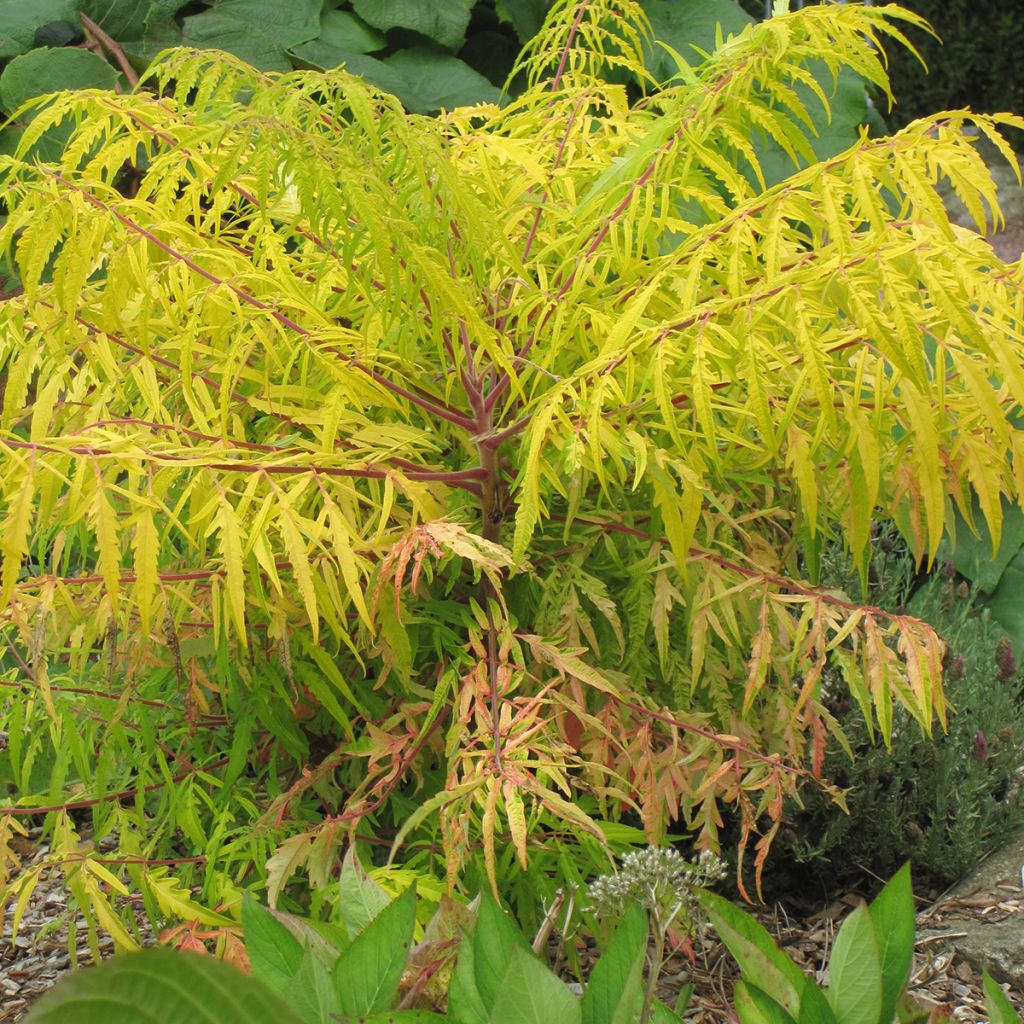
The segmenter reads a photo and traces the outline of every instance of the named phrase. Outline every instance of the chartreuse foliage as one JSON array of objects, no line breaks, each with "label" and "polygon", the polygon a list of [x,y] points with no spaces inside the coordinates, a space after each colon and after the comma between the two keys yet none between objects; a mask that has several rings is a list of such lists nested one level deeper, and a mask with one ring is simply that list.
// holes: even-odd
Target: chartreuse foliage
[{"label": "chartreuse foliage", "polygon": [[[933,185],[947,175],[981,224],[996,215],[994,188],[955,111],[815,162],[800,94],[813,60],[886,84],[875,41],[915,18],[894,7],[818,6],[751,26],[663,84],[644,76],[647,23],[635,3],[561,0],[519,62],[527,89],[504,109],[483,104],[427,120],[344,72],[261,73],[224,54],[172,50],[153,66],[142,92],[65,94],[33,105],[19,155],[0,161],[6,220],[0,232],[25,288],[0,306],[3,637],[6,643],[3,775],[16,798],[4,821],[4,873],[17,864],[9,839],[27,817],[44,821],[52,853],[7,888],[18,912],[42,871],[62,870],[89,924],[134,945],[114,896],[141,891],[151,913],[222,926],[240,879],[265,881],[273,905],[297,874],[323,907],[340,845],[371,833],[424,878],[511,888],[524,900],[573,870],[568,847],[591,857],[626,833],[615,821],[628,811],[654,841],[675,821],[712,848],[726,809],[741,823],[740,854],[756,833],[759,869],[788,795],[818,770],[832,720],[822,702],[822,671],[830,661],[884,739],[898,702],[927,730],[944,717],[940,641],[925,624],[814,586],[820,550],[837,540],[865,567],[872,520],[896,518],[921,563],[933,558],[955,508],[969,516],[973,495],[995,537],[1003,503],[1024,494],[1024,448],[1012,420],[1024,397],[1021,265],[1003,266],[979,236],[950,226]],[[755,142],[762,137],[810,164],[763,188]],[[31,147],[56,124],[71,132],[59,160],[41,162]],[[82,814],[111,848],[101,857],[79,843]],[[649,84],[641,99],[608,80],[621,68]],[[992,139],[1012,117],[973,118]]]}]

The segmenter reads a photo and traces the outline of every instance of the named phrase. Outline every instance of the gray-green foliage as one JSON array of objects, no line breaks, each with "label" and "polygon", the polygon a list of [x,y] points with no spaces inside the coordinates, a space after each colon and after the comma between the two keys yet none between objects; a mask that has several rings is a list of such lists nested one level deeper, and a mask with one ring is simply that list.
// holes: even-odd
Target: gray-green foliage
[{"label": "gray-green foliage", "polygon": [[[948,732],[925,737],[899,712],[889,750],[876,744],[860,711],[838,695],[831,704],[856,756],[852,761],[836,742],[829,745],[824,773],[850,792],[847,797],[848,815],[808,792],[803,807],[791,806],[778,841],[782,861],[795,862],[802,877],[816,872],[827,885],[837,885],[866,871],[885,878],[911,854],[918,872],[941,884],[959,878],[1024,822],[1024,802],[1016,772],[1024,758],[1024,695],[1014,642],[957,569],[975,570],[980,584],[1002,579],[1014,554],[1012,527],[1007,558],[984,561],[985,540],[960,544],[957,564],[948,563],[915,591],[915,567],[897,533],[880,533],[875,539],[870,601],[892,610],[903,608],[932,625],[947,643],[945,689],[952,708]],[[826,561],[823,572],[829,582],[856,593],[856,580]]]}]

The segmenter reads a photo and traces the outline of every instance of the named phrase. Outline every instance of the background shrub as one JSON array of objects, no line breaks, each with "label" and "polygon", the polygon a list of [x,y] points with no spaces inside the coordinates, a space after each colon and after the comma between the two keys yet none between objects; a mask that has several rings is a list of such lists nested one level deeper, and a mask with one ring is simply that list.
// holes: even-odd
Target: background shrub
[{"label": "background shrub", "polygon": [[[848,815],[809,790],[801,808],[794,802],[788,807],[776,863],[783,872],[794,865],[804,879],[809,869],[827,888],[887,876],[910,857],[918,879],[942,886],[959,879],[1024,823],[1024,809],[1018,771],[1024,759],[1024,699],[1021,674],[1012,643],[990,612],[973,601],[968,584],[948,562],[910,596],[918,581],[912,559],[899,538],[887,532],[880,537],[873,568],[872,600],[894,611],[902,606],[932,625],[947,643],[945,686],[952,709],[948,732],[925,737],[909,718],[897,710],[890,749],[886,749],[870,731],[862,714],[833,680],[830,704],[850,743],[853,758],[832,740],[825,761],[825,774],[848,792]],[[856,591],[856,581],[832,567],[835,581]],[[788,883],[783,873],[774,880],[782,887]]]},{"label": "background shrub", "polygon": [[[902,127],[911,120],[939,110],[968,106],[977,111],[1024,110],[1024,71],[1019,57],[1024,47],[1024,6],[992,0],[907,0],[904,6],[920,14],[932,24],[941,41],[920,30],[911,29],[908,35],[928,65],[927,76],[913,55],[900,47],[887,46],[892,84],[897,104],[886,116],[892,128]],[[1019,133],[1014,140],[1019,144],[1023,138]]]}]

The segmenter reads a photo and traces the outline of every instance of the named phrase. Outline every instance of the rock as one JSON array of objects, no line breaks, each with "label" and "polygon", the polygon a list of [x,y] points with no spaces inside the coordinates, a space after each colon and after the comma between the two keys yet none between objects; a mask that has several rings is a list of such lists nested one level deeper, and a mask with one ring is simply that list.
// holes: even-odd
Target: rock
[{"label": "rock", "polygon": [[959,955],[978,970],[987,969],[996,980],[1009,983],[1019,990],[1024,990],[1024,889],[1022,885],[1022,867],[1024,863],[1024,832],[1020,832],[1003,847],[980,864],[971,875],[953,888],[940,902],[944,926],[954,937],[951,942]]}]

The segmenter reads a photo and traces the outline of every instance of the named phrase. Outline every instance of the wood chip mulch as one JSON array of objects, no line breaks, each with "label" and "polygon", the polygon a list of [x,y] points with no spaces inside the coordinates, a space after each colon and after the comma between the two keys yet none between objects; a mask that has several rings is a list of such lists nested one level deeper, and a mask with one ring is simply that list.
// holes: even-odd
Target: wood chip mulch
[{"label": "wood chip mulch", "polygon": [[[1009,885],[994,897],[962,898],[939,897],[918,915],[918,936],[909,992],[925,1007],[945,1007],[947,1018],[967,1024],[986,1021],[980,974],[948,948],[948,942],[959,934],[965,918],[980,917],[998,921],[1024,912],[1024,891]],[[12,908],[7,908],[0,937],[0,1023],[15,1024],[24,1018],[31,1003],[73,968],[68,949],[69,913],[60,875],[55,873],[41,880],[26,909],[17,938],[11,940]],[[710,933],[706,942],[698,946],[695,964],[678,953],[666,966],[659,993],[670,1005],[681,987],[692,980],[696,993],[684,1017],[688,1024],[723,1024],[736,1021],[728,1005],[736,973],[735,964]],[[790,917],[781,907],[761,907],[754,912],[791,958],[820,983],[828,982],[825,966],[841,920],[859,901],[852,894],[805,918]],[[94,962],[85,940],[84,923],[78,920],[76,958],[82,967]],[[47,846],[33,844],[23,851],[25,868],[47,857]],[[1010,992],[1008,997],[1019,1011],[1024,1011],[1024,995]],[[100,953],[103,958],[114,952],[110,939],[100,939]],[[140,914],[139,924],[146,941],[153,941],[153,934]]]}]

